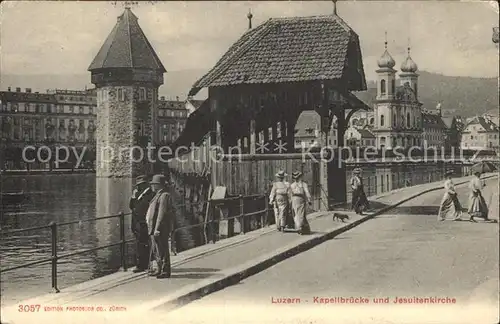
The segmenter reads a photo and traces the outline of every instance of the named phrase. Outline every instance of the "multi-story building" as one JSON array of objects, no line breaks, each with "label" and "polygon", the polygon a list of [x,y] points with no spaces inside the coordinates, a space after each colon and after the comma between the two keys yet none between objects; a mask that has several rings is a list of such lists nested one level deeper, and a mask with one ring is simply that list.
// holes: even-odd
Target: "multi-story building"
[{"label": "multi-story building", "polygon": [[490,120],[489,120],[483,116],[476,116],[466,125],[462,133],[462,149],[490,149],[499,150],[499,127]]},{"label": "multi-story building", "polygon": [[441,110],[433,111],[435,112],[424,110],[422,114],[422,127],[423,133],[424,147],[435,147],[441,149],[445,149],[445,146],[447,146],[446,140],[446,136],[448,129],[441,115]]},{"label": "multi-story building", "polygon": [[[14,148],[20,149],[28,145],[43,145],[48,144],[73,146],[81,148],[86,145],[95,145],[97,97],[95,89],[83,90],[49,90],[45,93],[33,92],[29,87],[23,90],[18,87],[14,89],[10,87],[5,91],[0,91],[0,129],[1,149]],[[175,100],[166,100],[162,96],[158,103],[158,123],[160,138],[160,144],[173,142],[183,130],[188,114],[187,101]],[[16,156],[19,160],[21,156],[20,151],[16,151],[8,156]]]},{"label": "multi-story building", "polygon": [[44,94],[33,92],[28,87],[23,93],[19,87],[14,91],[9,90],[0,92],[0,125],[2,125],[2,141],[14,147],[22,147],[28,143],[44,143],[48,141],[64,144],[77,146],[93,140],[96,127],[95,118],[96,96],[93,90],[78,91],[64,90],[49,90]]},{"label": "multi-story building", "polygon": [[[295,141],[294,145],[295,149],[308,149],[312,147],[321,147],[320,129],[321,125],[321,119],[317,111],[307,110],[301,113],[297,121],[295,128]],[[334,119],[330,128],[330,132],[328,135],[326,146],[333,148],[338,147],[337,138],[337,124],[335,119]]]},{"label": "multi-story building", "polygon": [[345,133],[345,146],[368,147],[375,147],[376,143],[376,137],[367,126],[363,128],[354,126],[349,126]]},{"label": "multi-story building", "polygon": [[160,143],[164,145],[167,144],[172,143],[179,137],[183,130],[189,113],[189,111],[186,107],[188,103],[191,104],[188,100],[184,101],[180,101],[178,96],[175,101],[166,100],[163,95],[158,102],[158,120],[160,139]]}]

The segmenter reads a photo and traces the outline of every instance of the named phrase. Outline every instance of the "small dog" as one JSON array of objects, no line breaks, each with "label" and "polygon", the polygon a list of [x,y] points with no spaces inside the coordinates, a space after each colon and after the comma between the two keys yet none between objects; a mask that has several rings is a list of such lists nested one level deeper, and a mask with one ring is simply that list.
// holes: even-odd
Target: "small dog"
[{"label": "small dog", "polygon": [[333,221],[340,221],[345,222],[346,219],[349,220],[349,216],[345,214],[338,213],[334,213],[333,217]]}]

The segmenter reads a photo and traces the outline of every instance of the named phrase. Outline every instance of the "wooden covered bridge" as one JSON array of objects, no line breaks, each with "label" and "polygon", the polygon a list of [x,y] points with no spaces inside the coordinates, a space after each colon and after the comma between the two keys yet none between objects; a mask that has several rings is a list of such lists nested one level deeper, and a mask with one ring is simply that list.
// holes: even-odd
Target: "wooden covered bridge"
[{"label": "wooden covered bridge", "polygon": [[349,119],[356,110],[371,109],[350,92],[367,90],[358,35],[336,14],[324,16],[281,18],[272,18],[256,28],[250,28],[239,40],[234,43],[210,71],[193,85],[189,95],[195,95],[201,88],[208,88],[209,98],[188,119],[185,130],[175,143],[177,148],[176,156],[168,162],[173,173],[196,178],[207,176],[212,186],[226,186],[228,193],[248,195],[267,192],[276,172],[282,168],[289,174],[294,170],[302,170],[305,179],[311,186],[317,210],[326,209],[330,201],[346,201],[345,170],[337,161],[321,162],[318,155],[303,155],[294,151],[294,128],[300,113],[305,110],[314,110],[321,116],[321,142],[325,144],[334,118],[339,129],[337,143],[342,144],[345,130]]}]

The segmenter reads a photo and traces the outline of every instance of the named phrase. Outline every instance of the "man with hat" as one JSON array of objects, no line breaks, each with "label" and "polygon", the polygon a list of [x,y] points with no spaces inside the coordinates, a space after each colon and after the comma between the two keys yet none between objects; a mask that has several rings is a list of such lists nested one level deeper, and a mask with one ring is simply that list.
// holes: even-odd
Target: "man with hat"
[{"label": "man with hat", "polygon": [[269,198],[270,203],[274,209],[275,221],[278,231],[284,230],[286,223],[286,216],[288,212],[289,200],[289,183],[284,180],[286,175],[284,171],[279,171],[276,175],[277,181],[273,183],[273,184]]},{"label": "man with hat", "polygon": [[134,189],[129,203],[129,207],[132,211],[131,228],[136,240],[136,267],[132,272],[141,272],[146,270],[149,265],[149,239],[148,230],[146,222],[146,214],[154,194],[147,181],[146,182],[147,177],[143,175],[136,178],[135,188]]},{"label": "man with hat", "polygon": [[152,199],[147,212],[146,218],[148,229],[148,233],[151,239],[151,248],[157,264],[157,271],[151,274],[159,278],[169,278],[171,275],[170,252],[169,247],[169,237],[174,225],[174,211],[171,197],[166,190],[166,180],[164,175],[154,175],[150,183],[155,195]]},{"label": "man with hat", "polygon": [[351,208],[358,214],[362,215],[362,207],[368,208],[368,201],[365,193],[363,184],[361,176],[361,169],[356,167],[353,171],[353,176],[350,181],[352,192],[352,204]]}]

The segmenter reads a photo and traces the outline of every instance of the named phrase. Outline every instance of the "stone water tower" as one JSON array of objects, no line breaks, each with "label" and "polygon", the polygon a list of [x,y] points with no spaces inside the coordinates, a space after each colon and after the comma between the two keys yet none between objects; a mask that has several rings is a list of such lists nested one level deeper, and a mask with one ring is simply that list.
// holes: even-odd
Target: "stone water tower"
[{"label": "stone water tower", "polygon": [[127,7],[115,25],[88,69],[91,73],[91,82],[97,87],[96,172],[97,217],[122,212],[129,213],[128,204],[135,178],[139,174],[150,173],[152,165],[149,161],[146,147],[158,144],[157,124],[158,87],[163,84],[163,75],[166,71],[160,60],[138,24],[138,18]]}]

